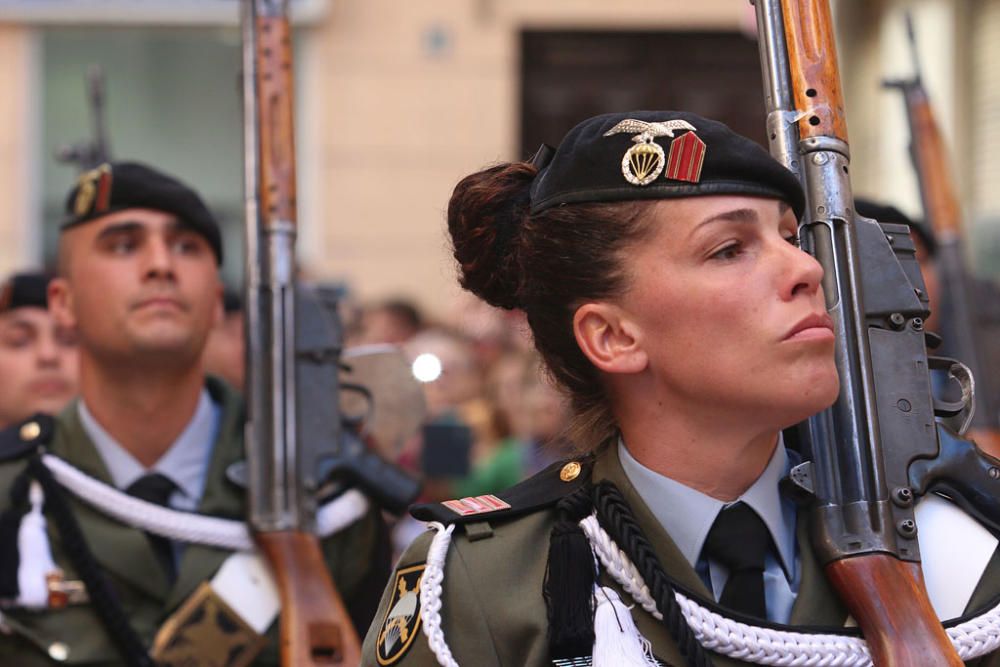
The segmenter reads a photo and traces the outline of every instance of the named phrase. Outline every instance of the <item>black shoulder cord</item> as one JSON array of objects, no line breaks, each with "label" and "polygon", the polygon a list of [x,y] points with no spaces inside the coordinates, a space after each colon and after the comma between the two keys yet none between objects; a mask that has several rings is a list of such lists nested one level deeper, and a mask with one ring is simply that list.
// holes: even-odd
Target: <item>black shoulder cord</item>
[{"label": "black shoulder cord", "polygon": [[698,642],[684,617],[661,563],[636,522],[631,510],[618,488],[608,481],[601,481],[594,487],[594,505],[600,524],[635,564],[650,590],[659,610],[664,616],[663,622],[671,636],[677,644],[681,654],[692,667],[711,667],[712,663],[707,650]]},{"label": "black shoulder cord", "polygon": [[128,667],[154,667],[155,663],[150,657],[143,643],[132,628],[116,594],[101,570],[87,543],[61,488],[39,456],[29,459],[28,470],[41,484],[45,497],[45,504],[55,522],[69,558],[85,585],[91,602],[106,631]]}]

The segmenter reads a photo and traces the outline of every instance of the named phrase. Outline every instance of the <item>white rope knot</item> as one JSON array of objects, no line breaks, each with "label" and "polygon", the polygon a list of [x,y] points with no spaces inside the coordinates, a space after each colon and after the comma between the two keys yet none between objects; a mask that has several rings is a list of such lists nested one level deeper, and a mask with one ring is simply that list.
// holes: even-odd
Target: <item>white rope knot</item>
[{"label": "white rope knot", "polygon": [[428,551],[426,564],[420,585],[420,598],[423,632],[433,653],[442,667],[459,667],[445,641],[440,612],[442,606],[441,597],[445,563],[455,524],[446,527],[439,522],[432,522],[427,526],[437,531]]},{"label": "white rope knot", "polygon": [[[729,619],[676,591],[675,597],[697,640],[707,649],[735,659],[762,665],[834,667],[866,667],[872,665],[870,653],[866,642],[862,638],[830,634],[795,632],[754,626]],[[595,514],[580,520],[580,525],[609,575],[644,609],[658,619],[662,619],[650,592],[636,567],[600,525]],[[965,661],[988,654],[1000,647],[1000,604],[981,615],[946,630],[961,659]]]}]

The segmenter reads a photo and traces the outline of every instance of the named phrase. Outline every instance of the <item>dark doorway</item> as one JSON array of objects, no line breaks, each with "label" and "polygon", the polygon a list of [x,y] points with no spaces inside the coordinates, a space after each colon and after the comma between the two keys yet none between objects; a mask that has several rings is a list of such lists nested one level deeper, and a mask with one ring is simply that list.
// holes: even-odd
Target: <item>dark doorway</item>
[{"label": "dark doorway", "polygon": [[757,43],[739,32],[647,32],[523,31],[522,40],[521,155],[530,156],[543,141],[555,145],[570,128],[583,119],[600,113],[644,109],[672,109],[690,111],[727,123],[733,129],[766,145],[764,104]]}]

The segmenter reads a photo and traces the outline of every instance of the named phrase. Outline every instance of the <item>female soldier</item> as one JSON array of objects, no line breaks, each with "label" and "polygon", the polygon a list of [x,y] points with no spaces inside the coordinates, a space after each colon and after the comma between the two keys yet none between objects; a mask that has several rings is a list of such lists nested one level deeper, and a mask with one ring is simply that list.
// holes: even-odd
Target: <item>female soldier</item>
[{"label": "female soldier", "polygon": [[[709,658],[685,621],[672,590],[744,621],[771,624],[842,626],[847,615],[821,574],[793,502],[778,489],[795,455],[784,448],[780,431],[833,404],[838,392],[833,333],[821,290],[822,267],[797,244],[797,224],[805,199],[796,178],[757,145],[716,122],[682,112],[637,112],[594,117],[573,128],[555,152],[543,149],[531,163],[502,164],[468,176],[456,186],[447,219],[463,286],[499,308],[522,308],[552,376],[569,393],[576,416],[574,438],[589,454],[555,466],[507,492],[416,508],[415,517],[440,522],[403,555],[364,645],[365,665],[577,665],[592,664],[707,664]],[[995,576],[980,582],[970,605],[977,608],[1000,590]],[[726,641],[708,641],[719,652],[746,657],[737,644],[729,627]],[[740,664],[715,654],[714,665]]]}]

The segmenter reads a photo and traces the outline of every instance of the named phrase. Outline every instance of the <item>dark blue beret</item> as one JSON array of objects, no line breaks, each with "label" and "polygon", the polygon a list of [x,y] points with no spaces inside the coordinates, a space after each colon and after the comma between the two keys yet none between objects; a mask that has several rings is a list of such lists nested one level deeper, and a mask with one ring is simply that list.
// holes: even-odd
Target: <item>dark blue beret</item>
[{"label": "dark blue beret", "polygon": [[7,281],[0,286],[0,313],[23,307],[32,307],[47,308],[47,288],[51,278],[48,274],[37,272],[27,272],[12,275]]},{"label": "dark blue beret", "polygon": [[805,206],[804,193],[796,177],[757,143],[732,131],[725,125],[691,113],[672,111],[635,111],[601,115],[582,122],[569,132],[555,151],[536,156],[535,164],[541,169],[531,188],[531,212],[535,214],[561,204],[580,202],[605,202],[644,199],[663,199],[708,195],[749,195],[780,199],[790,204],[797,217],[801,217]]},{"label": "dark blue beret", "polygon": [[81,175],[76,184],[69,193],[66,200],[66,211],[69,216],[62,225],[62,229],[68,229],[111,213],[131,208],[149,208],[172,214],[206,239],[221,265],[223,257],[221,235],[218,223],[198,194],[192,189],[178,180],[144,164],[133,162],[104,163]]}]

